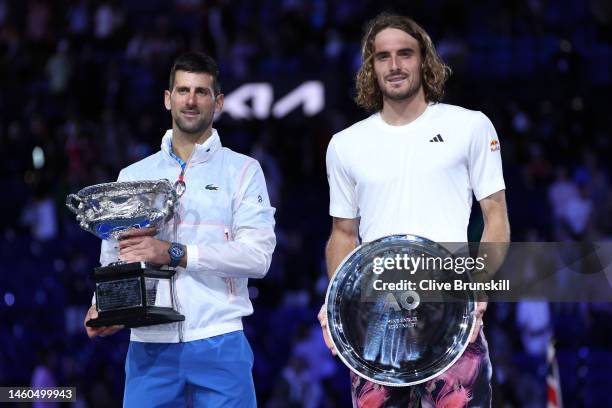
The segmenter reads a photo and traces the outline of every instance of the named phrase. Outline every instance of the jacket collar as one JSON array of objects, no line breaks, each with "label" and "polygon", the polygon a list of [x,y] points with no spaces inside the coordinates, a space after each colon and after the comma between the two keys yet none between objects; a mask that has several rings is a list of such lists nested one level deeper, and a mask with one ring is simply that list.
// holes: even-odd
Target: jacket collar
[{"label": "jacket collar", "polygon": [[[208,161],[222,146],[217,130],[213,128],[211,136],[202,144],[196,144],[189,163],[192,164]],[[172,129],[167,130],[162,139],[161,147],[164,157],[174,162],[174,160],[171,156]]]}]

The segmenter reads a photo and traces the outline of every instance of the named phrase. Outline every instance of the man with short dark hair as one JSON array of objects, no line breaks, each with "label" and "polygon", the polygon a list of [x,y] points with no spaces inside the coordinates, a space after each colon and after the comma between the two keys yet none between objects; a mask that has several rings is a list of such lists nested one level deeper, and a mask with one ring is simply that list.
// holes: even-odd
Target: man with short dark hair
[{"label": "man with short dark hair", "polygon": [[[483,113],[441,103],[444,84],[450,72],[438,56],[428,34],[410,18],[391,14],[380,14],[368,24],[362,44],[363,64],[357,76],[357,103],[375,114],[332,136],[327,153],[327,169],[330,188],[330,214],[333,218],[332,232],[326,250],[328,272],[331,276],[345,257],[361,242],[369,242],[388,235],[401,234],[419,235],[437,242],[466,242],[473,193],[480,204],[485,224],[482,241],[506,242],[510,239],[498,138],[492,124]],[[479,303],[476,311],[477,329],[472,335],[471,342],[459,360],[441,375],[417,386],[393,388],[372,383],[352,373],[352,396],[355,407],[485,407],[491,404],[490,376],[491,370],[486,341],[479,327],[486,304]],[[326,330],[327,320],[325,304],[318,315],[327,345],[334,351]]]},{"label": "man with short dark hair", "polygon": [[[189,398],[197,406],[224,407],[256,407],[256,400],[252,376],[253,353],[242,331],[241,318],[254,312],[246,289],[248,278],[261,278],[267,273],[275,243],[273,209],[270,205],[263,173],[256,160],[223,147],[216,129],[212,128],[214,114],[222,109],[223,99],[218,80],[218,69],[214,60],[205,54],[192,52],[180,56],[172,67],[169,86],[164,95],[164,102],[172,117],[172,127],[163,137],[160,151],[122,170],[117,181],[170,179],[184,185],[175,218],[159,237],[154,229],[131,230],[121,237],[118,250],[103,240],[100,262],[105,265],[119,258],[128,262],[142,261],[177,267],[175,282],[178,311],[186,317],[184,322],[165,324],[132,329],[129,349],[126,359],[126,376],[124,406],[185,406]],[[110,335],[120,330],[120,326],[93,328],[85,326],[89,337]],[[98,316],[94,305],[89,310],[84,322]]]}]

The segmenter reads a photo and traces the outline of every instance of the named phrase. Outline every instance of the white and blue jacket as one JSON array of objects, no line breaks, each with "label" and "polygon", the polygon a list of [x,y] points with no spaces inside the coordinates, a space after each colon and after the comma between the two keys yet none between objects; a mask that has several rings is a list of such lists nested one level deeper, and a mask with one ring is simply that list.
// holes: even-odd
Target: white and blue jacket
[{"label": "white and blue jacket", "polygon": [[[262,170],[257,160],[222,147],[218,133],[214,128],[212,134],[202,145],[196,145],[193,154],[185,166],[184,179],[186,188],[177,208],[177,242],[187,246],[187,268],[178,267],[175,277],[175,285],[178,311],[186,316],[184,322],[158,325],[131,329],[131,340],[143,342],[173,342],[198,340],[242,329],[241,318],[253,312],[247,289],[248,278],[263,278],[268,271],[276,241],[274,231],[274,209],[270,204]],[[167,179],[174,183],[181,173],[181,166],[171,153],[172,130],[168,130],[163,138],[160,151],[123,169],[119,174],[118,181],[133,181]],[[117,260],[118,251],[111,242],[104,240],[99,263],[106,265]],[[173,241],[174,220],[157,235],[159,239]]]}]

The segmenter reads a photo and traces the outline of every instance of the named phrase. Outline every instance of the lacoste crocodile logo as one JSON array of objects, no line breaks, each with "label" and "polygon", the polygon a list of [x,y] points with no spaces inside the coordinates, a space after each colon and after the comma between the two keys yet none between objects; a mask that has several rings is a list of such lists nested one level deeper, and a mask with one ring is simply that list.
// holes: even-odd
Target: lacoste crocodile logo
[{"label": "lacoste crocodile logo", "polygon": [[219,187],[215,185],[211,184],[209,184],[205,186],[205,189],[210,190],[215,190],[213,191],[219,190]]}]

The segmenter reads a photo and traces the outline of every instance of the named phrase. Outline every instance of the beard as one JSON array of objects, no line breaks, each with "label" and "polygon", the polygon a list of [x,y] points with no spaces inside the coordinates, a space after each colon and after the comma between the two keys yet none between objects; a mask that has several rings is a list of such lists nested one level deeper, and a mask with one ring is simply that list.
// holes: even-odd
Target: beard
[{"label": "beard", "polygon": [[420,77],[417,77],[415,81],[411,82],[407,90],[390,90],[386,87],[379,83],[379,87],[384,98],[394,101],[401,101],[409,99],[416,95],[419,91],[422,85]]},{"label": "beard", "polygon": [[190,134],[199,136],[210,124],[212,121],[212,113],[202,117],[195,121],[190,122],[185,120],[179,115],[175,115],[174,120],[179,130],[185,134]]}]

